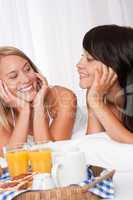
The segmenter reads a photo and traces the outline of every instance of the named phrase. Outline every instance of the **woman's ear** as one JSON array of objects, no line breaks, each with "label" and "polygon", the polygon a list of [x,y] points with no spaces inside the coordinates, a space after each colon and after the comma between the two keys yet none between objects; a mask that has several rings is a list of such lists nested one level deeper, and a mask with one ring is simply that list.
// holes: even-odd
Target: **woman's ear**
[{"label": "woman's ear", "polygon": [[46,85],[48,85],[48,81],[47,81],[46,77],[43,76],[44,79],[46,83]]},{"label": "woman's ear", "polygon": [[37,90],[38,92],[41,88],[42,84],[41,85],[41,80],[38,79],[37,82]]}]

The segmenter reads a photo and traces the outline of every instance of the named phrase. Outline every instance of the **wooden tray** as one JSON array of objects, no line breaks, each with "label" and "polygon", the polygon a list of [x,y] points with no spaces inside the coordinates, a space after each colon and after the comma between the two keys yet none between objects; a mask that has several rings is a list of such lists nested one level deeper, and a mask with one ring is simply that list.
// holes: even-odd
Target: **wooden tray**
[{"label": "wooden tray", "polygon": [[96,178],[93,182],[82,187],[81,187],[77,185],[70,186],[57,188],[49,190],[41,190],[35,191],[31,190],[21,194],[14,198],[14,200],[99,200],[100,198],[87,191],[89,189],[93,187],[99,182],[108,178],[112,177],[115,171],[113,169],[112,171],[108,172],[103,175]]},{"label": "wooden tray", "polygon": [[74,193],[74,192],[71,194],[68,193],[67,195],[65,192],[65,195],[61,195],[60,191],[57,198],[57,193],[54,194],[54,191],[53,193],[46,191],[29,191],[24,193],[23,193],[14,198],[13,200],[58,200],[56,199],[63,200],[100,200],[100,198],[88,192],[82,193]]}]

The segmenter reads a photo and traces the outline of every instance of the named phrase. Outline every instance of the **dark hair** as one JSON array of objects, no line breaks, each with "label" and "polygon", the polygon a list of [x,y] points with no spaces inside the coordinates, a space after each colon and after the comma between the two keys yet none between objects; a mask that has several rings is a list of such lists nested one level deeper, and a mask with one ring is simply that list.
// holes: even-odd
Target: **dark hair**
[{"label": "dark hair", "polygon": [[106,65],[106,66],[110,66],[117,74],[119,83],[124,92],[125,100],[124,106],[123,109],[123,122],[125,126],[128,130],[133,131],[133,30],[131,27],[127,27],[115,25],[102,25],[104,26],[99,26],[95,27],[86,33],[83,40],[83,48],[91,55],[96,59],[100,61]]}]

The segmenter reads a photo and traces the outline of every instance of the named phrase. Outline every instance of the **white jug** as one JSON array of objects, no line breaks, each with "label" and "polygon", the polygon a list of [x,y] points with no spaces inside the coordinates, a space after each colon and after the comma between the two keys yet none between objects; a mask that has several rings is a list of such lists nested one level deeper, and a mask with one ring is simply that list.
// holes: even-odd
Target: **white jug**
[{"label": "white jug", "polygon": [[75,151],[73,152],[68,152],[64,153],[64,152],[57,153],[53,155],[53,161],[52,176],[55,182],[57,188],[58,187],[63,186],[67,186],[71,184],[78,184],[87,179],[87,167],[84,153],[79,151]]}]

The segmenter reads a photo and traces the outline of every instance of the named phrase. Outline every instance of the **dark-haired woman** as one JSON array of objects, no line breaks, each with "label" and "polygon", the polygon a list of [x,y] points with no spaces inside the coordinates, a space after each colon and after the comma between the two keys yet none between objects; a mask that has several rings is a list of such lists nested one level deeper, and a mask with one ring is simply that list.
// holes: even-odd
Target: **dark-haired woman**
[{"label": "dark-haired woman", "polygon": [[116,25],[104,25],[95,27],[86,33],[83,40],[83,47],[84,51],[78,64],[77,63],[77,67],[80,77],[80,87],[87,90],[86,96],[86,100],[88,112],[87,134],[96,133],[105,131],[111,138],[119,142],[126,143],[133,143],[133,29],[129,27],[125,27]]}]

